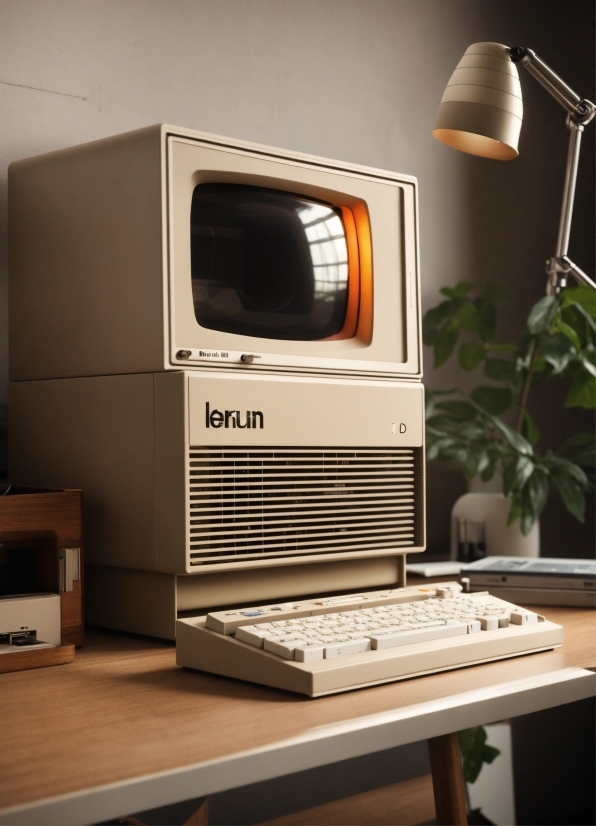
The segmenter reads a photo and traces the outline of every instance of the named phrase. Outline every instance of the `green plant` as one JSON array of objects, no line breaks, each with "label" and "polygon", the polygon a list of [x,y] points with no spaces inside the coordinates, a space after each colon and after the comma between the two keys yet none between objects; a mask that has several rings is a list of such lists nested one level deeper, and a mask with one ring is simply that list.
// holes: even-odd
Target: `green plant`
[{"label": "green plant", "polygon": [[500,750],[486,744],[487,736],[486,730],[481,726],[476,727],[459,732],[459,738],[462,757],[462,766],[464,778],[466,782],[471,784],[475,782],[479,775],[483,764],[485,763],[490,764],[500,754]]},{"label": "green plant", "polygon": [[508,524],[520,519],[523,533],[527,534],[545,506],[551,483],[558,492],[568,510],[580,521],[584,521],[585,495],[594,485],[595,433],[578,432],[556,449],[542,448],[538,428],[528,408],[531,391],[537,382],[562,380],[569,384],[563,406],[594,409],[596,402],[596,292],[583,286],[565,289],[557,297],[545,296],[532,307],[519,343],[499,343],[495,341],[498,302],[509,298],[504,288],[492,286],[479,291],[471,283],[463,282],[454,287],[441,289],[444,300],[425,314],[423,321],[423,342],[434,348],[435,369],[445,363],[457,349],[458,364],[467,371],[482,367],[484,374],[492,383],[481,385],[468,394],[457,388],[445,391],[426,391],[427,455],[429,459],[460,460],[468,480],[478,474],[483,481],[489,481],[497,471],[503,477],[503,493],[512,499]]}]

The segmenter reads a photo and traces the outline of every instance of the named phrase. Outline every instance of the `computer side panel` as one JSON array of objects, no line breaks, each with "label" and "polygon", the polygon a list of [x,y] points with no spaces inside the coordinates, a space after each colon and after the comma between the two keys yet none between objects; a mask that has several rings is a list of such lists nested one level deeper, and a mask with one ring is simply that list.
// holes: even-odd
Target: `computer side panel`
[{"label": "computer side panel", "polygon": [[160,125],[11,163],[9,170],[9,293],[10,379],[14,381],[164,371],[164,345],[167,319],[164,309],[164,223],[161,216],[165,208],[163,141]]},{"label": "computer side panel", "polygon": [[184,372],[165,372],[154,374],[155,448],[155,536],[157,569],[162,573],[183,574],[188,570],[189,514],[188,479],[188,403],[187,392],[188,374]]},{"label": "computer side panel", "polygon": [[[144,374],[11,383],[9,387],[9,471],[11,481],[16,484],[81,488],[84,494],[86,553],[86,564],[152,571],[157,569],[155,543],[155,486],[153,374]],[[87,587],[91,587],[91,577],[87,578]]]}]

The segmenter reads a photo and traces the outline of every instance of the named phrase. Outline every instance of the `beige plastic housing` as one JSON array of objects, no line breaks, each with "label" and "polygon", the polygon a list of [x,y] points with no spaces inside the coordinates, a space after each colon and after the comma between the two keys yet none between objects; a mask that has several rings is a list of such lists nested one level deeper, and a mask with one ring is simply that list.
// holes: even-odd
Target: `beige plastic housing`
[{"label": "beige plastic housing", "polygon": [[[186,369],[226,369],[236,373],[364,375],[415,379],[421,376],[417,231],[417,187],[415,178],[163,125],[158,125],[13,163],[9,167],[10,258],[10,375],[12,381],[149,373]],[[340,206],[365,205],[372,235],[373,273],[371,335],[338,340],[293,342],[228,334],[200,327],[194,316],[190,272],[190,208],[193,188],[201,182],[231,182],[265,186],[317,198]],[[240,361],[246,352],[260,356],[250,364]]]},{"label": "beige plastic housing", "polygon": [[[384,585],[404,581],[404,554],[424,550],[423,389],[421,384],[379,380],[272,376],[189,371],[18,382],[10,383],[10,476],[15,484],[78,486],[85,491],[87,564],[87,617],[96,624],[172,638],[177,614],[210,606]],[[219,457],[239,467],[223,503],[243,501],[247,450],[259,469],[277,455],[286,471],[272,507],[283,509],[272,533],[283,537],[269,550],[269,522],[258,523],[265,547],[236,553],[248,532],[243,514],[231,513],[229,533],[222,538],[217,518],[203,527],[192,509],[208,484],[218,485]],[[343,529],[341,520],[351,518],[346,508],[359,505],[358,494],[339,506],[318,505],[312,516],[310,547],[294,525],[311,499],[340,495],[360,476],[371,485],[374,513],[357,511],[360,527]],[[209,475],[196,479],[196,468],[207,461],[214,463]],[[305,499],[295,515],[287,515],[297,496]],[[261,512],[258,488],[249,515]],[[388,494],[386,476],[397,473],[397,483]],[[251,412],[256,427],[237,427]],[[317,465],[324,461],[331,467],[322,477]],[[295,547],[284,539],[290,532],[295,538]],[[389,513],[390,523],[375,527]],[[339,521],[340,532],[328,533]],[[193,551],[196,543],[208,550]]]}]

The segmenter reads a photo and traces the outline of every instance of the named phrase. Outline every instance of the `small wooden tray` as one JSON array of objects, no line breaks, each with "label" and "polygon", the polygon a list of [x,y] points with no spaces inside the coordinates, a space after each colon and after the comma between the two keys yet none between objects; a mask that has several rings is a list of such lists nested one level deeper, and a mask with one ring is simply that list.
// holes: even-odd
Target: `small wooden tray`
[{"label": "small wooden tray", "polygon": [[34,650],[20,650],[0,655],[0,673],[31,669],[68,663],[74,661],[75,647],[73,644],[66,644],[61,646]]},{"label": "small wooden tray", "polygon": [[[83,604],[84,551],[83,544],[83,492],[76,489],[53,489],[13,486],[7,495],[0,497],[0,548],[18,553],[20,548],[33,549],[35,575],[30,591],[59,593],[61,605],[61,647],[20,650],[0,655],[0,673],[72,662],[76,646],[82,646],[84,641]],[[80,548],[79,579],[72,583],[72,591],[61,591],[59,581],[59,548]]]}]

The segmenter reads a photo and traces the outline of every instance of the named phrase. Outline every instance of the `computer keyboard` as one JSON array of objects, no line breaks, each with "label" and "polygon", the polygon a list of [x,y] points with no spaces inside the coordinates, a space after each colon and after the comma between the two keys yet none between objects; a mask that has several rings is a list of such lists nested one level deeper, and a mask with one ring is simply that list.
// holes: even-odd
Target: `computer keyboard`
[{"label": "computer keyboard", "polygon": [[553,648],[563,642],[563,629],[536,613],[483,593],[463,594],[459,583],[450,582],[432,586],[400,588],[249,607],[210,613],[206,616],[177,620],[177,661],[179,665],[317,696]]}]

